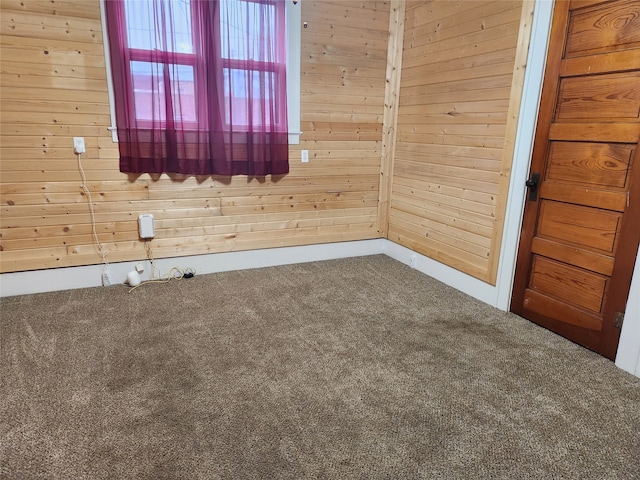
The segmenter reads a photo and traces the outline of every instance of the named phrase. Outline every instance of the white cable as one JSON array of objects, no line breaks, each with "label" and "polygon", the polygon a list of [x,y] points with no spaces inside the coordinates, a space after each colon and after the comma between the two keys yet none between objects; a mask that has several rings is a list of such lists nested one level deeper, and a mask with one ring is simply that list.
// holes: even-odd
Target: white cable
[{"label": "white cable", "polygon": [[176,280],[181,280],[184,278],[192,278],[196,273],[195,269],[190,268],[182,269],[178,267],[172,267],[167,275],[163,276],[158,268],[156,267],[150,240],[145,239],[144,243],[147,257],[151,265],[151,279],[149,280],[143,281],[134,286],[129,289],[129,294],[141,286],[156,283],[167,283]]},{"label": "white cable", "polygon": [[96,229],[96,222],[92,198],[91,194],[86,184],[86,177],[81,160],[81,154],[77,154],[78,162],[78,167],[81,175],[82,181],[81,187],[83,191],[87,196],[89,204],[89,208],[91,217],[91,223],[94,240],[103,263],[103,274],[107,271],[109,265],[106,258],[109,253],[104,247],[100,241]]},{"label": "white cable", "polygon": [[194,269],[189,268],[183,269],[176,267],[172,267],[168,274],[165,276],[161,276],[158,278],[152,278],[151,280],[143,281],[137,285],[134,286],[129,289],[129,293],[130,293],[139,287],[144,285],[156,283],[167,283],[174,280],[181,280],[184,278],[189,278],[193,277],[196,273]]},{"label": "white cable", "polygon": [[145,240],[145,249],[147,256],[152,268],[151,271],[151,280],[156,279],[156,275],[160,278],[161,278],[161,274],[159,269],[156,267],[155,262],[152,251],[150,241],[146,239]]}]

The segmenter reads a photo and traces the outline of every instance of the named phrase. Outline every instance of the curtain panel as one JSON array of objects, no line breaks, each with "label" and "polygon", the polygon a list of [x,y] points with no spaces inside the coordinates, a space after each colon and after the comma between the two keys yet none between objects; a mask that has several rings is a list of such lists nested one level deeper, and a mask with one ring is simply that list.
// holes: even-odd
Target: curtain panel
[{"label": "curtain panel", "polygon": [[285,8],[282,0],[105,0],[105,7],[109,42],[121,171],[128,173],[176,173],[192,175],[238,175],[260,176],[288,174],[288,137],[286,99],[286,47]]}]

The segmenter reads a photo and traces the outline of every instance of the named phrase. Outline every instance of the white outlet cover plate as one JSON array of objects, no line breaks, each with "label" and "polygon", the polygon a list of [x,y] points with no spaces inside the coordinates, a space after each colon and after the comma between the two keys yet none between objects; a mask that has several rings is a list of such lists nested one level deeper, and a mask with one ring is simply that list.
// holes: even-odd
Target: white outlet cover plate
[{"label": "white outlet cover plate", "polygon": [[147,239],[154,238],[154,218],[152,214],[141,214],[138,219],[139,221],[139,236],[143,239]]},{"label": "white outlet cover plate", "polygon": [[84,137],[73,137],[74,152],[78,154],[87,152],[86,151],[85,146],[85,142]]}]

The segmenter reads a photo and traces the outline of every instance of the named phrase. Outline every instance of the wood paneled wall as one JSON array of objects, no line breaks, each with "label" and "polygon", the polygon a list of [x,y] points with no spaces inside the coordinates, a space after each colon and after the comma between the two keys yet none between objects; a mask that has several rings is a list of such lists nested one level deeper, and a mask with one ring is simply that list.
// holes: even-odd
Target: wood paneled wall
[{"label": "wood paneled wall", "polygon": [[534,2],[494,0],[460,1],[417,1],[407,0],[394,163],[389,214],[388,238],[407,247],[490,283],[495,283],[512,158]]},{"label": "wood paneled wall", "polygon": [[[1,215],[1,272],[7,272],[101,263],[93,238],[87,199],[82,190],[77,158],[73,152],[72,136],[85,136],[87,152],[81,159],[94,203],[97,235],[110,253],[107,258],[111,262],[145,258],[144,244],[137,235],[137,215],[151,212],[156,218],[156,236],[152,243],[154,256],[161,257],[374,238],[378,236],[377,214],[389,11],[389,2],[368,0],[300,1],[306,28],[302,30],[301,128],[304,133],[300,145],[291,148],[291,173],[282,179],[212,178],[130,178],[118,171],[118,151],[107,129],[110,123],[99,0],[1,0],[1,11]],[[309,149],[310,163],[300,163],[300,149]]]},{"label": "wood paneled wall", "polygon": [[[385,237],[490,283],[495,282],[533,2],[508,0],[440,1],[405,0],[303,0],[299,5],[308,28],[302,29],[301,144],[291,148],[291,174],[279,179],[211,178],[130,177],[118,172],[118,151],[107,129],[110,122],[99,5],[98,0],[2,0],[1,7],[1,85],[0,270],[6,272],[101,263],[93,237],[88,205],[72,143],[72,136],[85,136],[88,154],[81,156],[95,210],[96,232],[109,252],[109,262],[141,259],[147,255],[137,233],[137,215],[150,212],[156,217],[156,238],[151,242],[155,257],[163,257]],[[310,163],[300,163],[300,148],[310,150]],[[404,28],[404,38],[389,30],[390,20],[394,29]]]}]

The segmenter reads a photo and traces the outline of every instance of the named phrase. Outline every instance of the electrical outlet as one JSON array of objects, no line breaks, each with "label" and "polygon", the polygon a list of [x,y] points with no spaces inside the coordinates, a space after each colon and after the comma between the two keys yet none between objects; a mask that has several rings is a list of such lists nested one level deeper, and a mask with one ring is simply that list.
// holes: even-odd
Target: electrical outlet
[{"label": "electrical outlet", "polygon": [[308,163],[309,161],[309,151],[307,150],[301,150],[301,162],[304,163]]},{"label": "electrical outlet", "polygon": [[85,142],[84,137],[73,137],[74,152],[77,154],[81,154],[86,152],[85,146]]}]

